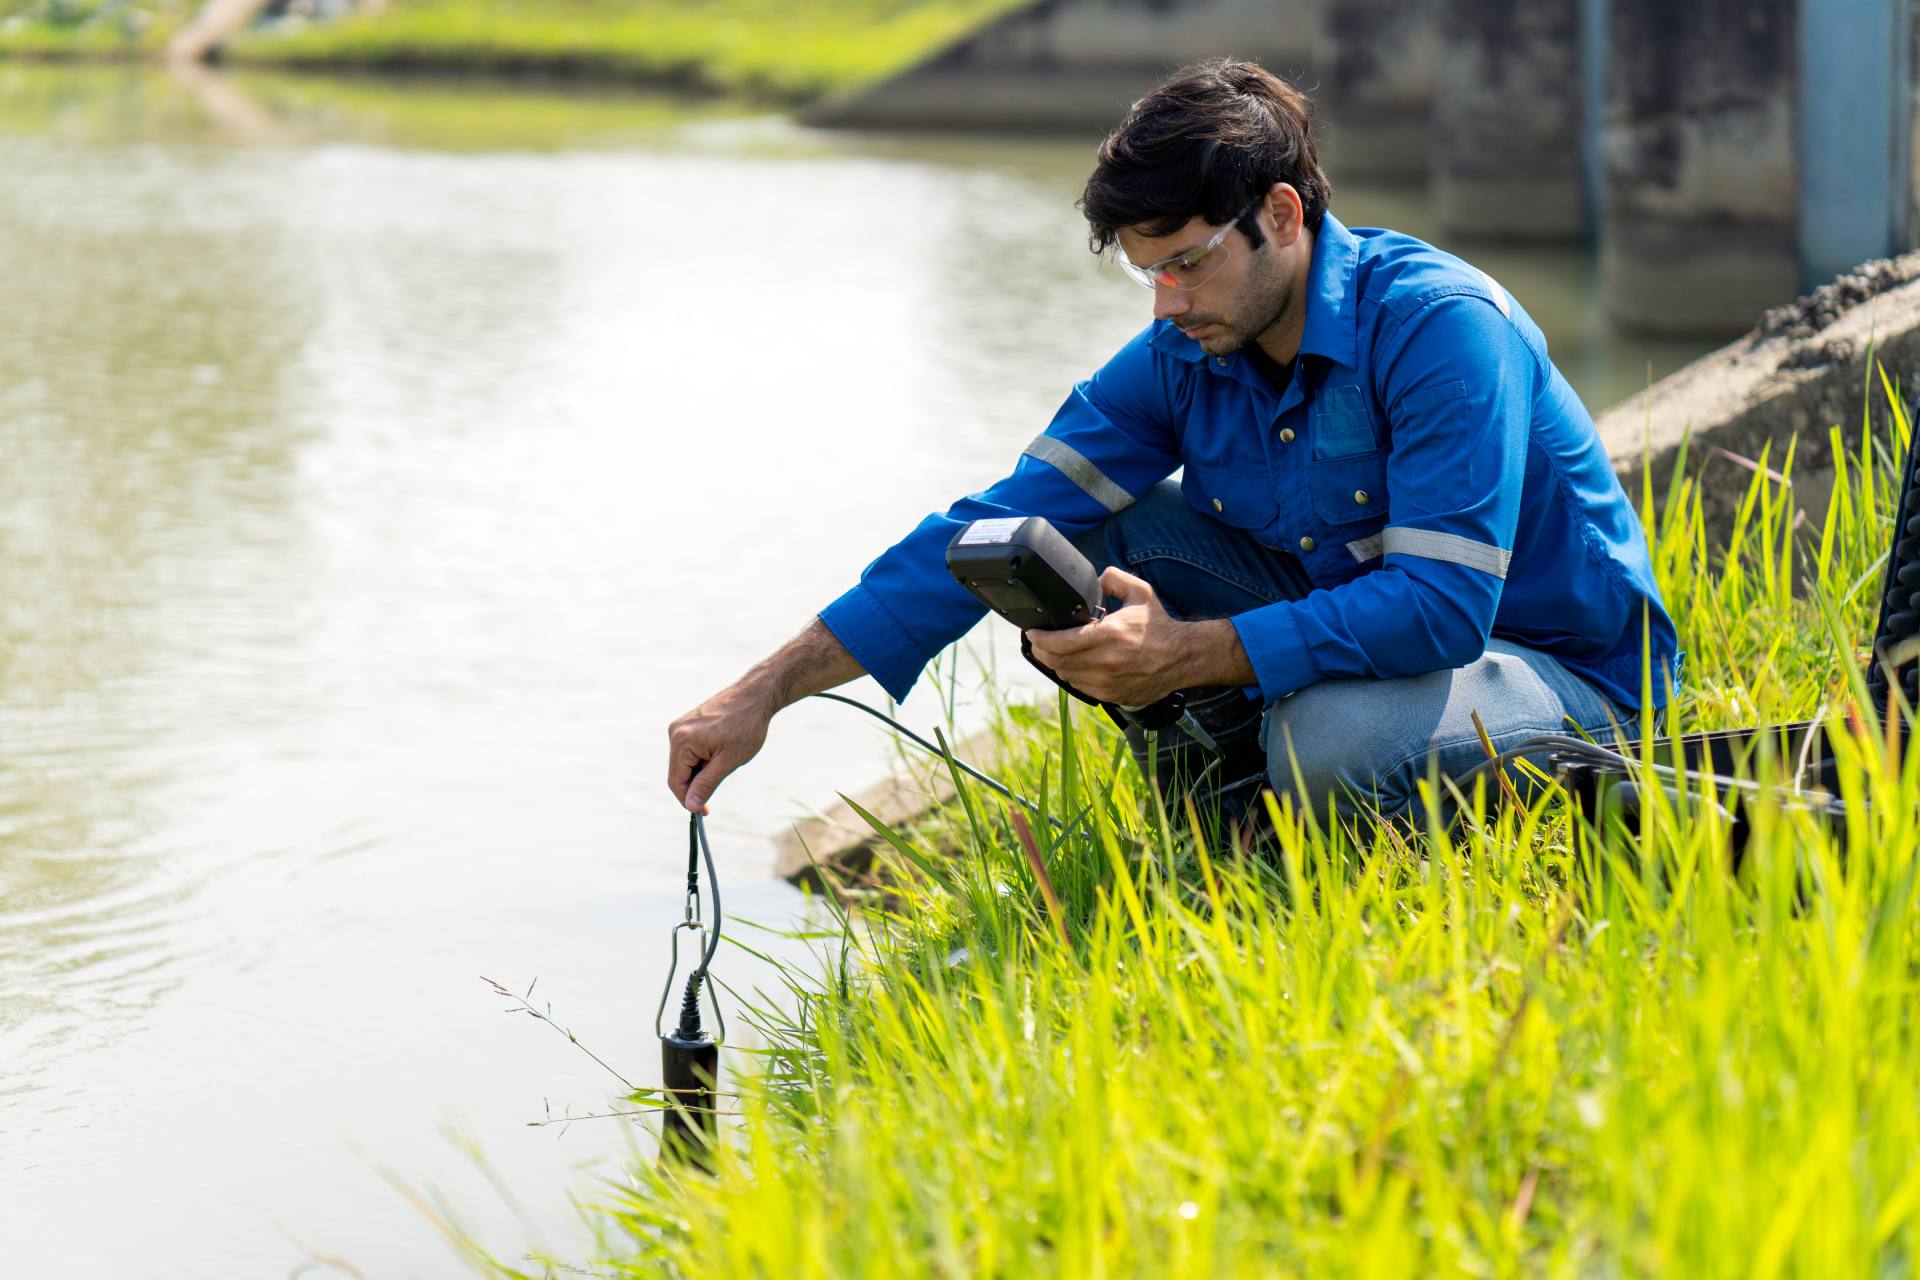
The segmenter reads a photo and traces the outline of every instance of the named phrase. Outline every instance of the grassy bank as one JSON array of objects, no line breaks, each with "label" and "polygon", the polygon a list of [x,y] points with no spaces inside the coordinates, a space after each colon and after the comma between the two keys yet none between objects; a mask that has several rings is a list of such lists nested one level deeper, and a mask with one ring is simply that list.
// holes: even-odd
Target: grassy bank
[{"label": "grassy bank", "polygon": [[497,0],[402,0],[377,18],[349,19],[290,32],[252,34],[233,46],[236,60],[303,66],[403,67],[479,71],[545,70],[565,74],[685,84],[794,102],[870,80],[909,64],[1010,5],[1010,0],[809,0],[803,3],[753,0]]},{"label": "grassy bank", "polygon": [[[284,22],[254,29],[234,41],[226,54],[235,63],[337,69],[378,69],[471,73],[539,73],[562,77],[674,85],[794,103],[885,75],[940,47],[1018,0],[558,0],[394,0],[384,11],[321,23]],[[156,0],[140,6],[113,0],[0,0],[0,56],[151,57],[199,6],[181,0]]]},{"label": "grassy bank", "polygon": [[[1362,836],[1282,813],[1279,852],[1264,859],[1198,843],[1187,821],[1141,817],[1141,787],[1110,729],[1061,710],[1008,712],[1009,772],[1065,829],[1037,820],[1031,856],[997,797],[977,786],[927,826],[891,835],[902,895],[847,919],[818,976],[793,974],[795,1015],[762,1014],[763,1053],[730,1056],[741,1113],[709,1179],[637,1166],[632,1186],[600,1190],[609,1275],[910,1276],[1911,1275],[1920,1256],[1920,937],[1913,908],[1920,885],[1920,755],[1896,761],[1872,732],[1847,738],[1844,792],[1854,815],[1837,838],[1786,802],[1757,805],[1755,835],[1737,874],[1730,872],[1725,821],[1711,803],[1652,804],[1636,833],[1585,828],[1550,789],[1529,807],[1485,805],[1456,832],[1383,830]],[[1758,472],[1729,546],[1710,548],[1694,495],[1681,485],[1648,531],[1691,658],[1677,729],[1825,715],[1846,723],[1893,509],[1889,455],[1906,449],[1907,419],[1896,406],[1879,444],[1846,457],[1816,560],[1795,543],[1793,488]]]}]

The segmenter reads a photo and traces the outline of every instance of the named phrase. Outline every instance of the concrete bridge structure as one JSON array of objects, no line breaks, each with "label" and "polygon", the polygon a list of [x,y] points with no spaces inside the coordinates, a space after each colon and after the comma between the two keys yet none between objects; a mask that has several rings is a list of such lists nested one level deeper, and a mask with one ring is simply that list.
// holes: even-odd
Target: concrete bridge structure
[{"label": "concrete bridge structure", "polygon": [[1229,55],[1258,61],[1313,93],[1326,163],[1337,189],[1342,178],[1427,179],[1440,222],[1456,237],[1592,241],[1598,248],[1605,307],[1619,324],[1662,333],[1734,333],[1751,327],[1761,313],[1861,262],[1920,246],[1920,200],[1915,187],[1915,11],[1917,0],[1363,0],[1039,0],[1016,9],[895,79],[814,111],[816,122],[843,125],[1100,133],[1167,70],[1198,57]]}]

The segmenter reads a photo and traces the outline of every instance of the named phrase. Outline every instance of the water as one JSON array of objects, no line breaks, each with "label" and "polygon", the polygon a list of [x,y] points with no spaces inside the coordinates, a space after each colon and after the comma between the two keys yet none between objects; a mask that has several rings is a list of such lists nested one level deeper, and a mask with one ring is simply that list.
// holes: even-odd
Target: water
[{"label": "water", "polygon": [[[389,1179],[442,1194],[480,1237],[513,1258],[531,1236],[577,1254],[568,1198],[632,1140],[618,1120],[531,1129],[528,1121],[605,1109],[617,1085],[550,1030],[506,1011],[477,975],[536,990],[591,1047],[641,1084],[658,1070],[649,1032],[685,834],[664,785],[664,725],[789,635],[920,514],[996,478],[1079,378],[1145,322],[1146,294],[1089,261],[1071,201],[1087,161],[1085,144],[823,134],[722,106],[356,81],[199,77],[0,65],[0,458],[0,1270],[22,1275],[283,1275],[325,1253],[379,1275],[455,1275],[459,1264]],[[713,826],[733,909],[776,925],[801,899],[767,878],[773,831],[887,768],[888,749],[852,712],[816,703],[783,714],[761,759],[721,790]],[[1472,255],[1527,304],[1590,402],[1610,403],[1697,352],[1607,334],[1582,254],[1487,250]],[[1341,216],[1430,234],[1418,192],[1340,187]],[[977,651],[1021,681],[1005,628],[986,628]],[[737,986],[766,979],[743,954],[721,954]],[[960,719],[977,723],[983,699],[969,667]],[[923,726],[940,715],[924,685],[905,712]],[[519,1207],[514,1209],[465,1147],[481,1147]]]}]

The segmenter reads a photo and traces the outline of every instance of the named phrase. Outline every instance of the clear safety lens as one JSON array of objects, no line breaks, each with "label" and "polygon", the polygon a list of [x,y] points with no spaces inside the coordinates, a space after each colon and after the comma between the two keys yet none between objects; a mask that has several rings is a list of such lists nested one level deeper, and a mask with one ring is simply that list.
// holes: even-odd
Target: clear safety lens
[{"label": "clear safety lens", "polygon": [[1183,256],[1147,267],[1136,265],[1121,255],[1116,258],[1128,275],[1144,287],[1151,289],[1161,286],[1183,291],[1197,288],[1213,275],[1229,260],[1230,250],[1224,239],[1221,243],[1201,248]]}]

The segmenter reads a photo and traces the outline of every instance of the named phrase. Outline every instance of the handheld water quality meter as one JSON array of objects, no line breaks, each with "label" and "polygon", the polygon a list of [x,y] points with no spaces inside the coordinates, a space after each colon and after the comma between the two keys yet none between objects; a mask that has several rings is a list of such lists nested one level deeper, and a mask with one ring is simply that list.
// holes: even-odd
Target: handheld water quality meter
[{"label": "handheld water quality meter", "polygon": [[[960,530],[947,546],[946,562],[956,580],[991,610],[1024,631],[1065,629],[1087,624],[1105,615],[1098,575],[1090,561],[1043,517],[1001,517],[973,521]],[[1185,712],[1184,698],[1178,691],[1145,708],[1120,708],[1090,697],[1068,684],[1035,658],[1023,638],[1022,654],[1056,683],[1081,700],[1104,708],[1116,721],[1156,730],[1181,722],[1207,746],[1213,744]]]},{"label": "handheld water quality meter", "polygon": [[1104,614],[1098,577],[1091,563],[1043,517],[1011,517],[977,520],[964,527],[949,544],[946,554],[948,568],[959,582],[996,613],[1023,630],[1065,630],[1097,619]]}]

